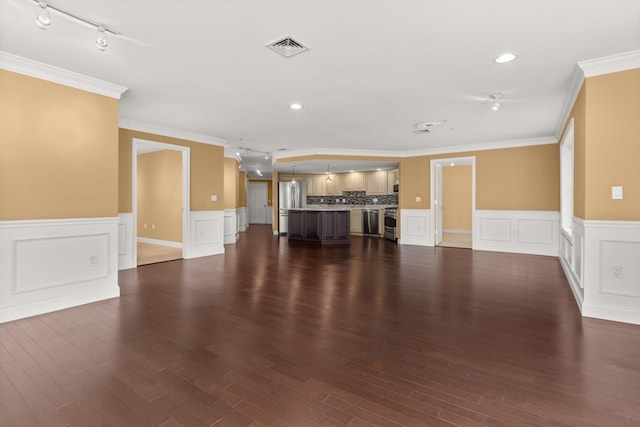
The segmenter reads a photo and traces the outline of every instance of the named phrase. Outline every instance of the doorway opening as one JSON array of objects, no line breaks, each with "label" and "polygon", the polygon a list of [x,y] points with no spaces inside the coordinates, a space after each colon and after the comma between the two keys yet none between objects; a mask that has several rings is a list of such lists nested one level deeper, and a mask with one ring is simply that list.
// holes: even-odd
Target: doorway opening
[{"label": "doorway opening", "polygon": [[475,193],[476,189],[475,174],[475,157],[461,157],[454,158],[431,160],[431,211],[435,246],[464,248],[473,249],[473,239],[474,234],[473,226],[475,215]]},{"label": "doorway opening", "polygon": [[132,148],[132,200],[134,244],[133,255],[137,266],[184,258],[188,258],[189,238],[189,192],[190,148],[181,146],[133,138]]}]

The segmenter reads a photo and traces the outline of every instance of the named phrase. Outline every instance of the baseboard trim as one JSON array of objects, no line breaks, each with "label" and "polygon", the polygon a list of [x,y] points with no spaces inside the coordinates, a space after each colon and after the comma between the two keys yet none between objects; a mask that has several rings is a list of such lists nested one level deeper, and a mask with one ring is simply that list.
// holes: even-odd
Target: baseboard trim
[{"label": "baseboard trim", "polygon": [[144,243],[157,245],[175,248],[182,248],[184,245],[180,242],[176,242],[156,239],[141,237],[137,237],[137,242],[140,243]]}]

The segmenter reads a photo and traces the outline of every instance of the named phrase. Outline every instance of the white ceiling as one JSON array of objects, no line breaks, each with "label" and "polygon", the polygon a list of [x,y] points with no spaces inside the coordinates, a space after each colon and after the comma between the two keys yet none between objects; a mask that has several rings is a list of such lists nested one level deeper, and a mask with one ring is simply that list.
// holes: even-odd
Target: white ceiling
[{"label": "white ceiling", "polygon": [[[117,30],[122,36],[109,38],[109,47],[104,53],[95,48],[95,30],[51,12],[52,25],[44,31],[35,25],[36,7],[32,0],[0,0],[0,50],[128,87],[120,102],[120,115],[130,123],[144,123],[226,139],[230,153],[241,147],[282,155],[315,152],[338,152],[345,150],[394,154],[417,150],[440,149],[505,141],[538,141],[555,137],[577,62],[640,49],[640,0],[561,0],[518,1],[508,0],[216,0],[206,1],[110,0],[51,0],[51,4]],[[287,34],[310,47],[309,51],[286,59],[264,46]],[[413,134],[415,123],[446,119],[446,123],[427,134]],[[488,97],[496,91],[504,94],[501,110],[493,112]],[[492,62],[502,52],[516,52],[518,59],[506,65]],[[272,161],[263,157],[259,166],[269,170]],[[305,107],[297,112],[287,107],[298,101]]]}]

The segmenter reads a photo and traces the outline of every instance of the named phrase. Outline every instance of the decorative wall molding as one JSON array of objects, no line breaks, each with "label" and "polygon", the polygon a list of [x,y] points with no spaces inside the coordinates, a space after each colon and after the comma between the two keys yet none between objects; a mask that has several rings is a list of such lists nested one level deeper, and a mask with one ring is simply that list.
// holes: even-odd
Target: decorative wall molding
[{"label": "decorative wall molding", "polygon": [[118,238],[120,221],[118,217],[109,218],[18,221],[0,221],[0,322],[4,322],[119,296],[120,292],[117,281],[119,251]]},{"label": "decorative wall molding", "polygon": [[584,316],[631,323],[640,324],[640,261],[640,222],[634,221],[590,221],[581,221],[584,228],[584,274],[583,278],[584,294],[584,300],[581,310]]},{"label": "decorative wall molding", "polygon": [[137,242],[157,245],[169,247],[174,248],[182,248],[184,245],[180,242],[169,241],[150,238],[141,237],[137,237]]},{"label": "decorative wall molding", "polygon": [[189,228],[191,235],[189,241],[189,249],[185,255],[186,260],[187,259],[220,254],[224,254],[224,211],[190,211],[189,220],[190,221]]},{"label": "decorative wall molding", "polygon": [[119,121],[119,127],[122,128],[147,133],[180,139],[188,141],[197,142],[212,145],[223,146],[227,146],[227,140],[217,137],[188,131],[184,130],[171,128],[146,122],[138,121],[121,117]]},{"label": "decorative wall molding", "polygon": [[224,244],[231,244],[236,243],[237,239],[237,235],[239,230],[238,217],[239,215],[236,209],[224,209]]},{"label": "decorative wall molding", "polygon": [[559,256],[560,263],[567,278],[577,304],[581,311],[584,301],[584,286],[583,282],[584,272],[584,226],[582,220],[574,217],[572,220],[572,229],[570,233],[561,229]]},{"label": "decorative wall molding", "polygon": [[245,232],[247,228],[248,224],[247,217],[247,208],[245,207],[241,207],[237,209],[239,217],[238,218],[238,227],[240,232]]},{"label": "decorative wall molding", "polygon": [[482,250],[555,256],[559,254],[560,214],[556,211],[527,211],[505,210],[476,210],[474,219],[473,236],[473,249]]},{"label": "decorative wall molding", "polygon": [[4,51],[0,51],[0,68],[9,71],[67,86],[75,88],[117,99],[128,89],[125,87],[50,65],[9,53]]},{"label": "decorative wall molding", "polygon": [[119,213],[118,216],[119,220],[118,229],[118,269],[121,270],[125,269],[136,268],[137,262],[133,248],[135,241],[133,222],[133,213]]},{"label": "decorative wall molding", "polygon": [[404,245],[433,246],[434,242],[431,221],[431,211],[427,209],[401,209],[400,212],[401,235],[398,243]]}]

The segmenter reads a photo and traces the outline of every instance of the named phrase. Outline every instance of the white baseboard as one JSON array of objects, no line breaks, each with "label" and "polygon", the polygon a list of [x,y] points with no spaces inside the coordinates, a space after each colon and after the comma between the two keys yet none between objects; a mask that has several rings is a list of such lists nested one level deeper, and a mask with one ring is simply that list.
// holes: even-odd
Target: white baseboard
[{"label": "white baseboard", "polygon": [[180,242],[169,241],[150,238],[142,237],[137,237],[137,242],[157,245],[175,248],[182,248],[183,244]]},{"label": "white baseboard", "polygon": [[117,282],[119,251],[118,239],[120,218],[108,218],[17,221],[0,221],[0,322],[8,321],[118,296],[120,291]]},{"label": "white baseboard", "polygon": [[472,231],[470,230],[466,230],[448,229],[443,229],[443,233],[456,234],[471,235],[472,233]]}]

